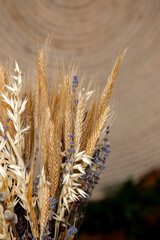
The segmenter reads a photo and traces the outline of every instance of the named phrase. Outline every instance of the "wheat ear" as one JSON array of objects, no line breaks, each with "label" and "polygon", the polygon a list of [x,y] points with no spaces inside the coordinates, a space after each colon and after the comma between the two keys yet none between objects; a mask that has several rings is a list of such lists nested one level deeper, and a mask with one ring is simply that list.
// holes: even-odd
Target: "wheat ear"
[{"label": "wheat ear", "polygon": [[78,149],[80,147],[82,134],[83,132],[84,121],[85,113],[85,98],[84,94],[82,95],[80,91],[79,103],[78,101],[78,103],[76,115],[75,126],[74,135],[75,145],[75,149]]},{"label": "wheat ear", "polygon": [[30,159],[31,155],[31,151],[32,151],[34,135],[33,126],[32,115],[33,111],[32,109],[31,94],[29,94],[27,103],[26,104],[25,118],[25,122],[26,126],[30,126],[30,128],[26,134],[25,139],[25,153],[26,157],[25,162],[28,163]]},{"label": "wheat ear", "polygon": [[117,58],[113,68],[109,77],[105,88],[100,99],[99,106],[99,117],[102,114],[107,105],[111,95],[114,84],[116,78],[121,64],[124,57],[126,53],[127,48],[126,50],[122,51],[122,49],[119,54],[118,58]]},{"label": "wheat ear", "polygon": [[44,113],[44,116],[41,121],[40,126],[40,141],[41,157],[41,166],[42,168],[45,164],[47,159],[47,140],[48,130],[48,126],[47,126],[50,116],[50,112],[48,107],[43,113]]},{"label": "wheat ear", "polygon": [[69,147],[70,149],[70,139],[69,134],[71,134],[73,130],[72,125],[72,106],[71,101],[72,101],[70,93],[70,86],[69,79],[67,76],[65,80],[66,97],[66,101],[65,118],[65,126],[64,133],[65,149],[65,150],[67,154]]},{"label": "wheat ear", "polygon": [[27,197],[26,195],[29,206],[30,212],[30,216],[32,220],[33,223],[33,227],[34,231],[36,237],[37,233],[37,226],[36,217],[33,207],[32,200],[33,188],[33,184],[34,168],[34,162],[33,160],[31,167],[29,178],[28,182],[28,186]]},{"label": "wheat ear", "polygon": [[53,87],[50,101],[50,106],[49,104],[51,112],[51,117],[53,118],[55,114],[56,109],[58,102],[59,98],[58,93],[58,88],[57,87]]},{"label": "wheat ear", "polygon": [[43,193],[42,206],[43,206],[41,210],[40,221],[40,238],[41,236],[40,240],[41,239],[45,228],[46,227],[49,215],[49,206],[50,190],[48,184],[44,184],[46,185],[43,188]]},{"label": "wheat ear", "polygon": [[40,104],[40,90],[39,81],[37,81],[36,86],[35,92],[34,105],[34,128],[37,129],[39,121]]},{"label": "wheat ear", "polygon": [[80,151],[83,151],[86,147],[87,141],[91,134],[91,129],[92,131],[94,117],[96,108],[96,104],[97,103],[93,102],[90,112],[88,113],[84,123],[84,128],[82,138],[81,144]]},{"label": "wheat ear", "polygon": [[50,180],[51,186],[51,195],[54,196],[55,196],[57,188],[58,188],[59,179],[60,173],[60,146],[58,146],[59,142],[57,140],[56,132],[52,121],[50,119],[48,123],[49,129],[49,133],[48,131],[49,136],[48,140],[48,159],[47,164],[48,162],[48,168]]},{"label": "wheat ear", "polygon": [[[0,65],[0,93],[4,93],[5,95],[5,91],[4,87],[6,83],[6,74],[4,69],[2,65]],[[3,124],[5,123],[7,114],[6,113],[6,102],[5,104],[3,100],[2,102],[2,98],[0,96],[0,107],[1,105],[0,110],[0,118]]]},{"label": "wheat ear", "polygon": [[44,54],[44,50],[43,49],[39,51],[38,60],[38,76],[40,87],[40,89],[42,97],[42,106],[44,110],[48,105],[48,92],[46,79],[45,66]]},{"label": "wheat ear", "polygon": [[109,115],[108,114],[110,110],[110,108],[108,105],[100,117],[96,126],[92,133],[90,138],[88,139],[86,149],[86,154],[90,156],[92,156],[95,150],[96,145],[99,138],[103,129],[105,126],[107,119]]}]

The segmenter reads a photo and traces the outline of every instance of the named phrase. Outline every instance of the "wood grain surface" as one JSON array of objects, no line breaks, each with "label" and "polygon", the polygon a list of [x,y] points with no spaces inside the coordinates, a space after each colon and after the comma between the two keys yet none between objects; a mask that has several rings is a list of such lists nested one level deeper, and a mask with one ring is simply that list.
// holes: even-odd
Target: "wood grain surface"
[{"label": "wood grain surface", "polygon": [[[55,50],[58,58],[63,56],[68,60],[73,58],[75,62],[79,64],[80,71],[85,73],[87,81],[91,79],[94,86],[94,81],[98,78],[98,83],[101,89],[104,87],[119,50],[123,46],[128,46],[128,52],[126,56],[117,79],[113,94],[112,101],[118,103],[116,117],[110,133],[110,140],[112,147],[112,152],[107,164],[107,169],[103,172],[100,184],[95,191],[92,199],[98,199],[103,198],[103,187],[123,182],[127,177],[133,177],[136,181],[144,174],[160,166],[160,13],[160,0],[123,0],[121,1],[115,0],[18,0],[14,1],[10,0],[0,0],[0,62],[4,63],[16,58],[25,74],[28,70],[35,75],[35,60],[36,52],[45,42],[48,36],[50,36],[50,46],[49,50],[51,57]],[[54,71],[51,61],[48,61],[48,74],[49,84],[51,84],[52,74]]]}]

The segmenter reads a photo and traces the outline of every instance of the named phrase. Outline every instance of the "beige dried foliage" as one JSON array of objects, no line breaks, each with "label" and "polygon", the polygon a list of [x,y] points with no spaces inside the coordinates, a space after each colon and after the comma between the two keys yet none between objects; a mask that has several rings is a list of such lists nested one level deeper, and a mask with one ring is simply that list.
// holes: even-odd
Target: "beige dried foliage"
[{"label": "beige dried foliage", "polygon": [[48,184],[44,184],[46,185],[43,188],[43,193],[42,206],[43,206],[41,210],[40,221],[40,236],[42,237],[45,227],[46,227],[49,215],[49,206],[50,190]]},{"label": "beige dried foliage", "polygon": [[122,49],[119,54],[118,58],[117,58],[113,68],[109,77],[106,85],[99,102],[99,116],[100,118],[101,113],[102,115],[107,105],[110,98],[115,81],[116,78],[121,65],[123,59],[126,53],[126,48],[123,52]]},{"label": "beige dried foliage", "polygon": [[90,156],[92,156],[95,150],[96,145],[98,140],[100,136],[102,131],[106,124],[106,122],[109,116],[110,107],[106,107],[106,109],[104,111],[101,115],[95,128],[92,133],[90,138],[88,139],[86,149],[86,154]]}]

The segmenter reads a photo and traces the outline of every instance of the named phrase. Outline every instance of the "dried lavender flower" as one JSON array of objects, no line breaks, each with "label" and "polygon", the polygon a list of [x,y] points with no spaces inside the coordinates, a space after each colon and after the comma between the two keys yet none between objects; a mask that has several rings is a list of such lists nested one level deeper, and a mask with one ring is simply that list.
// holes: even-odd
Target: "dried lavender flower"
[{"label": "dried lavender flower", "polygon": [[78,231],[77,228],[76,228],[73,226],[71,226],[67,231],[67,235],[65,239],[65,240],[69,240],[70,238],[71,237],[75,235],[75,233],[76,235]]}]

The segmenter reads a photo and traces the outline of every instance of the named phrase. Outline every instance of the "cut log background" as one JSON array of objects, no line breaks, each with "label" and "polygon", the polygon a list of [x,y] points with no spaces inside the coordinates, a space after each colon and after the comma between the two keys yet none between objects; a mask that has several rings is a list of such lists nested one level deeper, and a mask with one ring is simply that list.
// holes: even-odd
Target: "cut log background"
[{"label": "cut log background", "polygon": [[[103,193],[102,189],[108,186],[122,182],[129,177],[133,177],[137,181],[144,174],[160,167],[160,54],[160,1],[156,0],[152,1],[148,0],[124,0],[120,1],[116,0],[26,0],[28,1],[18,0],[14,1],[8,0],[2,0],[0,3],[0,61],[2,64],[11,59],[16,59],[24,73],[27,73],[28,69],[35,74],[35,55],[37,50],[42,47],[49,35],[52,36],[50,43],[50,47],[56,51],[57,58],[64,56],[65,59],[74,59],[75,63],[78,63],[80,71],[85,73],[87,82],[90,78],[93,84],[98,77],[98,84],[102,90],[121,47],[125,46],[129,47],[128,52],[125,58],[116,82],[113,94],[112,99],[118,102],[117,112],[117,116],[112,126],[110,134],[110,140],[112,147],[112,151],[105,170],[102,175],[100,184],[94,193],[92,199],[98,199],[103,198]],[[51,84],[53,69],[50,61],[48,62],[49,84]]]}]

